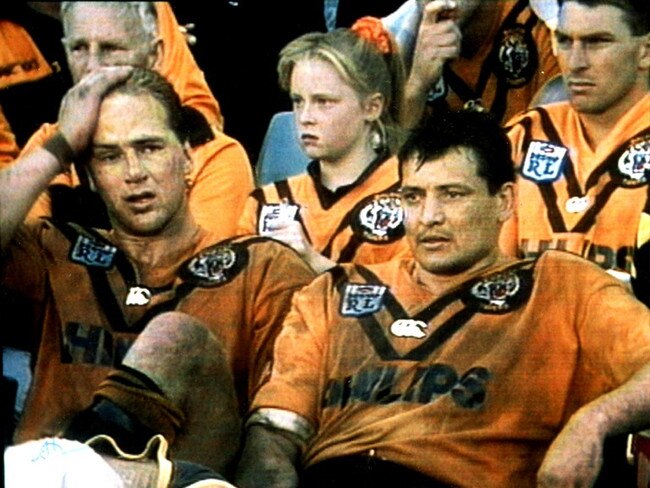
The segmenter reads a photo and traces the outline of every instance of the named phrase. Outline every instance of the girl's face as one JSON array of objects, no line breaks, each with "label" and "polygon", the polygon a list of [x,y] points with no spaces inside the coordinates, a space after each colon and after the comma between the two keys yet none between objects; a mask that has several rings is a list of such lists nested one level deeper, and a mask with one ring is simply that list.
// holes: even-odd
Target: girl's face
[{"label": "girl's face", "polygon": [[337,162],[343,160],[348,156],[364,151],[369,145],[372,120],[376,120],[381,112],[381,104],[374,101],[375,97],[362,100],[359,95],[339,74],[329,62],[316,59],[305,59],[296,62],[291,75],[290,91],[299,139],[306,153],[310,158],[326,162]]}]

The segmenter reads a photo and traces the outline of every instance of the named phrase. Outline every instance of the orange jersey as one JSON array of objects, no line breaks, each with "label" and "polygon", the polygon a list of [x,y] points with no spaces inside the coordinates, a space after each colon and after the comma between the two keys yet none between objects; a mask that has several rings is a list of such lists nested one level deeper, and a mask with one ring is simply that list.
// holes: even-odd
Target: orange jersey
[{"label": "orange jersey", "polygon": [[367,168],[355,183],[332,192],[320,184],[320,167],[316,161],[309,164],[307,173],[267,185],[254,191],[247,201],[239,226],[238,234],[261,234],[269,220],[280,217],[280,203],[285,199],[292,214],[290,218],[299,220],[310,243],[317,252],[336,262],[352,262],[367,264],[386,261],[409,253],[408,246],[403,236],[403,213],[400,199],[397,193],[400,184],[397,159],[393,157],[383,161],[377,161]]},{"label": "orange jersey", "polygon": [[578,115],[566,101],[537,108],[515,119],[509,126],[509,136],[513,146],[513,159],[518,171],[518,192],[516,217],[507,222],[502,232],[502,247],[506,252],[524,257],[534,256],[547,249],[561,249],[575,253],[595,262],[605,269],[636,275],[638,281],[650,281],[650,264],[639,265],[634,269],[635,251],[650,241],[649,174],[650,153],[650,95],[647,95],[620,119],[608,136],[593,149],[588,144]]},{"label": "orange jersey", "polygon": [[348,265],[321,276],[294,296],[293,303],[276,343],[271,377],[254,399],[253,408],[278,408],[295,412],[309,420],[318,431],[303,454],[305,467],[331,458],[374,452],[377,457],[403,465],[453,487],[536,487],[535,474],[550,444],[572,414],[582,405],[622,384],[650,360],[650,311],[633,297],[624,286],[592,264],[570,254],[550,251],[536,261],[510,261],[471,275],[441,279],[435,290],[423,286],[414,278],[414,261],[405,259],[368,267]]},{"label": "orange jersey", "polygon": [[17,84],[36,81],[52,74],[52,69],[26,30],[21,26],[8,20],[0,19],[0,90]]},{"label": "orange jersey", "polygon": [[[190,155],[193,162],[193,168],[188,180],[189,188],[189,203],[190,209],[197,223],[206,229],[217,233],[222,239],[234,236],[242,209],[250,192],[254,187],[252,170],[247,154],[239,142],[222,133],[218,133],[212,140],[190,150]],[[44,124],[38,132],[34,134],[22,152],[27,152],[42,145],[54,135],[58,125]],[[28,218],[51,217],[53,203],[49,193],[45,192],[39,198],[30,211]],[[70,173],[60,174],[51,181],[50,186],[58,185],[76,188],[81,183],[73,165]],[[64,221],[68,216],[62,216]]]},{"label": "orange jersey", "polygon": [[176,310],[190,314],[200,320],[222,341],[233,371],[241,409],[246,411],[248,402],[264,374],[268,372],[273,342],[289,306],[293,292],[311,281],[314,275],[293,250],[268,238],[252,237],[223,241],[204,230],[183,249],[170,249],[163,262],[151,267],[135,264],[112,243],[109,233],[86,229],[72,224],[56,224],[43,219],[20,229],[4,258],[1,272],[3,296],[13,300],[3,311],[3,344],[30,348],[35,360],[32,385],[17,432],[16,441],[56,434],[70,417],[91,403],[93,393],[109,371],[120,362],[130,345],[152,317],[166,311]]},{"label": "orange jersey", "polygon": [[163,58],[158,70],[174,87],[184,105],[188,105],[198,110],[205,116],[208,123],[219,131],[223,130],[224,122],[220,107],[208,85],[203,72],[198,66],[189,48],[184,34],[180,31],[178,23],[169,2],[155,2],[158,19],[158,31],[163,43]]},{"label": "orange jersey", "polygon": [[443,81],[438,83],[430,97],[434,101],[443,96],[452,109],[460,109],[467,101],[480,99],[484,107],[488,109],[504,122],[508,121],[514,115],[527,109],[534,95],[546,81],[559,73],[559,68],[551,47],[551,33],[544,23],[539,20],[529,5],[528,0],[501,0],[490,2],[490,8],[498,10],[494,23],[484,34],[484,40],[476,53],[469,57],[458,57],[447,66],[443,75]]}]

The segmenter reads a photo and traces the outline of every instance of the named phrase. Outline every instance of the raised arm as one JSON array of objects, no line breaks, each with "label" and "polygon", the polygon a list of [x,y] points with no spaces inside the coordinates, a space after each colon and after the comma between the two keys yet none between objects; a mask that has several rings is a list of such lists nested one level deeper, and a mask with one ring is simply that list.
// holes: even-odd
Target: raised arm
[{"label": "raised arm", "polygon": [[590,487],[596,479],[602,466],[602,456],[603,444],[606,437],[638,431],[650,427],[650,363],[641,369],[625,383],[618,388],[585,405],[574,414],[550,447],[538,473],[538,488]]},{"label": "raised arm", "polygon": [[17,227],[21,224],[35,200],[47,187],[50,181],[58,174],[68,170],[73,158],[87,148],[94,132],[102,98],[108,89],[128,76],[133,68],[121,66],[102,68],[88,75],[70,90],[63,99],[59,114],[59,131],[42,146],[20,157],[10,166],[0,172],[0,248],[4,250],[13,237]]},{"label": "raised arm", "polygon": [[457,25],[447,14],[452,3],[445,0],[435,0],[425,6],[416,41],[410,70],[405,87],[400,122],[403,127],[410,128],[416,125],[420,119],[424,110],[429,90],[442,78],[444,63],[459,56],[462,38],[460,30]]}]

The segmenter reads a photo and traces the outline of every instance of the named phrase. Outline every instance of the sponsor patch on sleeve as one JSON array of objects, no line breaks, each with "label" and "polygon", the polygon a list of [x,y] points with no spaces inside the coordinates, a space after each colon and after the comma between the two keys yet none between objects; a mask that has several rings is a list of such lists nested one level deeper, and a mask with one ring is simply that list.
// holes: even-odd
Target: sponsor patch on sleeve
[{"label": "sponsor patch on sleeve", "polygon": [[249,257],[247,247],[237,244],[219,244],[205,249],[187,261],[181,268],[181,276],[184,280],[198,285],[204,287],[213,287],[222,285],[232,280],[247,265]]},{"label": "sponsor patch on sleeve", "polygon": [[392,242],[400,238],[404,235],[404,212],[401,203],[401,198],[399,194],[391,192],[372,195],[362,200],[353,211],[352,229],[354,233],[365,241],[376,243],[385,243]]},{"label": "sponsor patch on sleeve", "polygon": [[343,293],[340,309],[340,315],[347,316],[358,317],[375,313],[381,309],[383,304],[383,297],[386,291],[387,287],[382,285],[356,284],[350,283],[345,286]]},{"label": "sponsor patch on sleeve", "polygon": [[532,140],[530,144],[522,165],[521,171],[523,176],[535,182],[549,183],[558,180],[562,174],[562,171],[567,158],[568,149],[563,146],[544,141]]},{"label": "sponsor patch on sleeve", "polygon": [[86,266],[107,269],[112,267],[114,258],[117,252],[117,248],[110,244],[99,241],[90,236],[79,234],[77,239],[70,252],[70,261]]}]

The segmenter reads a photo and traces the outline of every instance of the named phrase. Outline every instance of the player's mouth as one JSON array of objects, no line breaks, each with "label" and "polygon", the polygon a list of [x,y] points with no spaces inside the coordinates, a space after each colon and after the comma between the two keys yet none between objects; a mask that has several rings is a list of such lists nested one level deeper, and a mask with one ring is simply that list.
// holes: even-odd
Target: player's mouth
[{"label": "player's mouth", "polygon": [[595,83],[589,80],[581,79],[576,79],[570,78],[566,83],[567,87],[571,92],[576,93],[580,93],[591,89],[596,86]]},{"label": "player's mouth", "polygon": [[436,250],[441,248],[451,242],[451,238],[449,236],[441,234],[427,234],[419,237],[417,241],[419,245],[427,249],[432,250]]},{"label": "player's mouth", "polygon": [[317,136],[309,133],[301,133],[300,138],[301,141],[303,145],[313,145],[318,143],[319,139]]},{"label": "player's mouth", "polygon": [[129,195],[124,199],[130,208],[136,211],[147,211],[153,203],[156,197],[155,193],[148,191],[141,191],[143,192],[134,193]]}]

